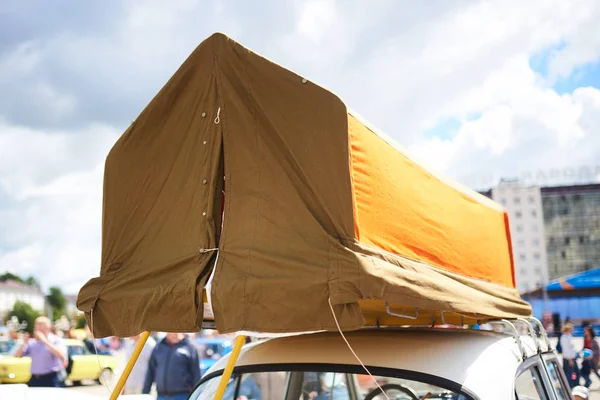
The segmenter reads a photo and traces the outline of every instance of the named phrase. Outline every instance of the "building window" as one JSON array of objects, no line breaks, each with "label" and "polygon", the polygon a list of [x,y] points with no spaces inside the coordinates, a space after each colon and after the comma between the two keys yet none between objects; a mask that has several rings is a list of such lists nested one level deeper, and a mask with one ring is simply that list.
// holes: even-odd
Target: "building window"
[{"label": "building window", "polygon": [[535,260],[539,260],[541,256],[540,253],[536,253],[535,252],[534,257]]},{"label": "building window", "polygon": [[521,253],[520,256],[520,260],[522,261],[526,261],[526,255],[523,253]]},{"label": "building window", "polygon": [[519,239],[517,243],[518,243],[518,247],[522,247],[521,248],[525,246],[525,241],[523,239]]},{"label": "building window", "polygon": [[533,196],[529,196],[529,198],[528,199],[530,204],[534,204],[535,202],[535,197]]},{"label": "building window", "polygon": [[580,244],[584,244],[586,241],[586,237],[584,236],[580,236],[579,238],[579,242]]},{"label": "building window", "polygon": [[525,268],[521,268],[521,270],[520,271],[522,276],[528,275],[527,274],[527,269]]},{"label": "building window", "polygon": [[535,268],[536,275],[542,275],[542,271],[541,266],[540,268],[539,266]]},{"label": "building window", "polygon": [[514,201],[515,204],[520,204],[521,202],[521,201],[520,197],[515,197],[513,201]]},{"label": "building window", "polygon": [[504,207],[506,204],[506,199],[502,198],[501,200],[500,198],[500,205],[501,203]]},{"label": "building window", "polygon": [[522,213],[521,211],[517,211],[515,214],[516,218],[520,219],[521,217],[522,219]]},{"label": "building window", "polygon": [[533,224],[535,225],[532,225],[532,231],[534,232],[538,232],[539,230],[539,226],[537,224]]},{"label": "building window", "polygon": [[540,243],[540,240],[538,239],[533,239],[532,242],[533,246],[538,247],[539,247]]},{"label": "building window", "polygon": [[531,210],[531,216],[534,218],[538,217],[537,216],[537,211],[535,210]]},{"label": "building window", "polygon": [[517,225],[516,230],[517,228],[517,232],[523,232],[523,225]]},{"label": "building window", "polygon": [[561,251],[561,257],[562,259],[566,259],[566,253],[565,251]]},{"label": "building window", "polygon": [[565,237],[564,241],[565,245],[569,245],[570,243],[570,237]]}]

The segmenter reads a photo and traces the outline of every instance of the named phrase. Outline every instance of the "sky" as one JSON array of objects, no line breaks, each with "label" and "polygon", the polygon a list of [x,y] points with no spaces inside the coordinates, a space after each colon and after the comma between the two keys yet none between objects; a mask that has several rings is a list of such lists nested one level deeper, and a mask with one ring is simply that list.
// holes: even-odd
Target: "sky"
[{"label": "sky", "polygon": [[600,51],[600,2],[593,0],[501,0],[497,1],[437,0],[422,2],[331,0],[253,1],[234,0],[120,1],[87,2],[26,0],[0,3],[0,270],[38,277],[44,286],[58,285],[70,293],[76,293],[82,284],[99,273],[103,166],[106,155],[119,136],[201,41],[217,30],[278,63],[337,93],[351,108],[400,143],[427,166],[477,189],[487,189],[503,178],[526,176],[541,181],[552,175],[571,181],[579,174],[587,181],[600,178]]}]

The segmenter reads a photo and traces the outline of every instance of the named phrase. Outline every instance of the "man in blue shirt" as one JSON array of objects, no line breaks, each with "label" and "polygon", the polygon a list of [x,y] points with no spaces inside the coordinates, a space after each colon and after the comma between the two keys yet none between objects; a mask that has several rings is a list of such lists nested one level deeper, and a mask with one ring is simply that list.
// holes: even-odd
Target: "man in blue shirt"
[{"label": "man in blue shirt", "polygon": [[187,399],[193,388],[200,379],[200,364],[198,352],[196,348],[190,340],[182,333],[167,333],[166,337],[156,345],[151,355],[142,393],[149,394],[153,383],[155,382],[158,395],[158,400],[183,400]]}]

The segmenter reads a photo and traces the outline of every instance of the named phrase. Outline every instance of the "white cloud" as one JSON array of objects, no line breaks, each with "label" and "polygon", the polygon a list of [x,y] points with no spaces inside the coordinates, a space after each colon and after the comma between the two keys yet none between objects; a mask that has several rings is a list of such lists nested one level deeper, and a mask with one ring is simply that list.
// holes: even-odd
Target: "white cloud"
[{"label": "white cloud", "polygon": [[[591,164],[600,160],[600,90],[583,87],[562,95],[552,89],[553,82],[600,58],[600,3],[593,0],[478,1],[464,0],[402,3],[390,0],[367,3],[359,0],[339,1],[254,2],[185,0],[170,4],[154,0],[140,4],[133,2],[108,3],[101,13],[81,8],[52,24],[41,5],[37,11],[44,28],[28,23],[29,31],[5,47],[0,34],[0,92],[8,94],[0,98],[0,268],[38,274],[47,285],[61,283],[73,290],[98,272],[100,256],[100,227],[102,167],[106,153],[119,134],[154,95],[202,39],[220,30],[256,51],[338,93],[353,108],[438,169],[475,185],[484,178],[518,175],[522,170]],[[454,137],[430,138],[424,132],[449,118],[461,122]],[[530,56],[550,51],[547,77],[534,72],[529,65]]]},{"label": "white cloud", "polygon": [[478,119],[464,123],[454,138],[448,140],[434,139],[422,141],[417,145],[413,146],[412,150],[435,169],[443,170],[462,180],[466,184],[480,188],[495,184],[502,177],[522,176],[526,172],[533,173],[540,169],[594,166],[600,158],[600,90],[593,88],[582,88],[575,90],[573,94],[558,95],[554,91],[530,86],[521,96],[513,98],[508,101],[489,108]]},{"label": "white cloud", "polygon": [[0,124],[0,244],[0,271],[6,270],[25,275],[34,274],[46,285],[58,284],[70,291],[77,291],[80,285],[99,270],[100,252],[100,219],[102,192],[102,180],[104,157],[118,136],[115,129],[92,125],[87,130],[75,133],[58,132],[48,133],[10,125],[5,122]]}]

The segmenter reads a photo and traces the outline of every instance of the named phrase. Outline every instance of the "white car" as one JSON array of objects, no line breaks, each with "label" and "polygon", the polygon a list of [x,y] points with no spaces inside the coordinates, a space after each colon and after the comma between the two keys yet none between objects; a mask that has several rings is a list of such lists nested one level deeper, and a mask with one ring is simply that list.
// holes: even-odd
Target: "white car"
[{"label": "white car", "polygon": [[[545,336],[518,334],[514,322],[506,325],[513,334],[491,331],[460,329],[399,328],[393,329],[370,329],[349,333],[345,335],[357,358],[339,333],[321,333],[272,339],[246,345],[239,356],[224,399],[263,400],[337,400],[408,399],[498,400],[519,399],[564,400],[572,398],[556,354],[551,348]],[[189,399],[212,400],[229,356],[217,362],[203,377]],[[387,396],[383,396],[377,384],[383,389]],[[369,376],[361,362],[373,376]]]},{"label": "white car", "polygon": [[[36,400],[40,399],[49,400],[109,400],[109,394],[100,396],[96,395],[88,394],[68,388],[33,387],[29,387],[25,384],[9,384],[7,385],[0,385],[0,399],[21,400]],[[118,399],[133,400],[151,400],[154,398],[150,395],[121,395]]]}]

